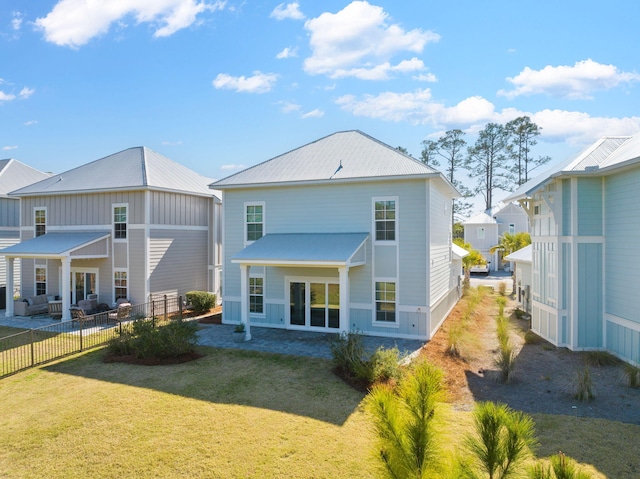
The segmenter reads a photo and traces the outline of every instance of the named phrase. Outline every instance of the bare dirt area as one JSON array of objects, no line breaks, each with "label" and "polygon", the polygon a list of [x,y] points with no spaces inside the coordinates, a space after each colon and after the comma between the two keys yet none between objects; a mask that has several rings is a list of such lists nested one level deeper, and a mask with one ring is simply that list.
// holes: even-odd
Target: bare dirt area
[{"label": "bare dirt area", "polygon": [[[625,367],[621,362],[605,365],[593,365],[594,355],[582,352],[572,352],[565,348],[558,348],[543,340],[525,343],[525,333],[529,328],[528,321],[517,319],[513,312],[516,308],[516,303],[510,299],[504,313],[510,315],[511,330],[511,340],[518,352],[514,379],[507,384],[501,383],[495,360],[498,349],[495,318],[498,313],[495,293],[489,293],[474,309],[466,328],[473,341],[465,345],[463,352],[464,359],[448,354],[448,335],[463,318],[468,306],[464,298],[456,307],[435,337],[423,347],[421,353],[446,371],[446,381],[449,399],[455,409],[469,411],[477,401],[491,401],[504,403],[512,408],[528,413],[556,414],[605,419],[640,425],[640,389],[633,389],[626,384],[623,372]],[[589,401],[581,401],[574,398],[574,381],[584,369],[589,367],[595,398]]]}]

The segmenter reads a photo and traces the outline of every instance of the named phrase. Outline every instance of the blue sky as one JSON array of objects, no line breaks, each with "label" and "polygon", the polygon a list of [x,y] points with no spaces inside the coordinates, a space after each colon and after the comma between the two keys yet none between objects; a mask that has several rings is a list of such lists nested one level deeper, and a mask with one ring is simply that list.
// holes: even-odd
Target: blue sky
[{"label": "blue sky", "polygon": [[533,154],[552,156],[554,163],[573,156],[601,136],[640,133],[640,31],[637,27],[640,5],[636,0],[515,2],[511,1],[308,1],[124,0],[116,1],[66,0],[3,0],[0,4],[0,158],[14,158],[44,171],[60,172],[133,146],[147,146],[209,177],[219,178],[340,130],[358,129],[392,146],[402,146],[418,158],[425,139],[436,139],[448,129],[461,128],[469,144],[488,122],[504,123],[525,114],[544,129]]}]

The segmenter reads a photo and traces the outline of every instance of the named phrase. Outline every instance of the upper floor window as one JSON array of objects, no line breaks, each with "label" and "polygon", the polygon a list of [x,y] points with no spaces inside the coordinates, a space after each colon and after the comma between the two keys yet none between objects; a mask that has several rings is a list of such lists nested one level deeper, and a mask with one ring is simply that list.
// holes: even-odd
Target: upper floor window
[{"label": "upper floor window", "polygon": [[511,223],[508,228],[509,228],[509,233],[513,235],[516,233],[515,228],[515,224]]},{"label": "upper floor window", "polygon": [[115,239],[127,239],[127,206],[123,205],[113,206],[113,214],[114,236]]},{"label": "upper floor window", "polygon": [[396,223],[397,201],[394,199],[375,199],[374,204],[375,232],[375,241],[396,241]]},{"label": "upper floor window", "polygon": [[37,208],[34,210],[34,214],[35,236],[37,237],[46,234],[46,208]]},{"label": "upper floor window", "polygon": [[246,242],[252,242],[261,238],[264,234],[264,203],[259,203],[255,204],[245,204],[245,228],[246,232],[245,237]]}]

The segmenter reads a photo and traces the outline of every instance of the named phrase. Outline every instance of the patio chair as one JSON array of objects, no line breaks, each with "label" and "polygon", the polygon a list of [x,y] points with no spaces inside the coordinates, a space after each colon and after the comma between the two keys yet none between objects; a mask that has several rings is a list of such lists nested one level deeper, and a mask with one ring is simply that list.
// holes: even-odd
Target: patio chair
[{"label": "patio chair", "polygon": [[54,319],[60,320],[62,317],[62,301],[52,301],[48,303],[48,313],[51,318]]},{"label": "patio chair", "polygon": [[79,323],[83,323],[92,319],[94,319],[86,315],[84,310],[78,307],[71,307],[70,310],[72,323],[78,322]]},{"label": "patio chair", "polygon": [[116,322],[120,322],[125,320],[130,319],[130,315],[132,307],[131,303],[121,303],[115,311],[109,313],[109,319]]}]

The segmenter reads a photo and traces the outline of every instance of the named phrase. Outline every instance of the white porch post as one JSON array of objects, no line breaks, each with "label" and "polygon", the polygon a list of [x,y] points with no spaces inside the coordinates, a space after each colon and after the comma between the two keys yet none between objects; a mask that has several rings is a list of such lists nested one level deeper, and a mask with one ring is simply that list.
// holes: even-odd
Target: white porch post
[{"label": "white porch post", "polygon": [[241,272],[241,320],[245,325],[245,341],[251,340],[249,313],[249,286],[250,266],[246,264],[240,264]]},{"label": "white porch post", "polygon": [[340,298],[339,313],[340,321],[339,330],[342,332],[348,332],[350,329],[350,320],[349,316],[350,306],[349,277],[349,266],[341,266],[338,268],[339,272],[339,278]]},{"label": "white porch post", "polygon": [[14,282],[14,258],[5,257],[6,267],[6,278],[7,282],[6,287],[6,304],[5,317],[14,317],[14,302],[13,298]]},{"label": "white porch post", "polygon": [[62,269],[62,275],[61,282],[60,291],[62,303],[62,320],[71,320],[70,311],[70,271],[71,257],[61,257]]}]

